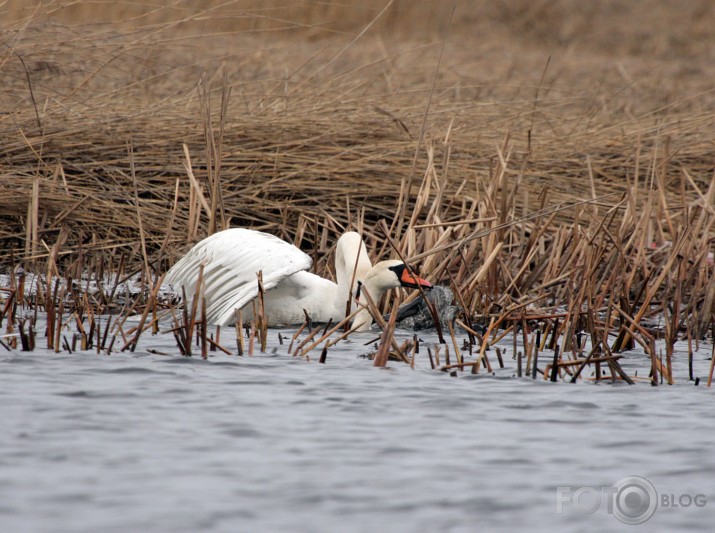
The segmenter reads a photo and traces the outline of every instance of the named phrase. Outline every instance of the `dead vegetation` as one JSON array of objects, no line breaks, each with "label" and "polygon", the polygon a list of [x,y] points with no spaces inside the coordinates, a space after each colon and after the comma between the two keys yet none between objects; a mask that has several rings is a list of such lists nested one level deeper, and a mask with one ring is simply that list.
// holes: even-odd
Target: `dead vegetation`
[{"label": "dead vegetation", "polygon": [[[87,3],[0,6],[14,23],[3,28],[0,68],[6,81],[0,102],[0,262],[7,273],[18,264],[45,275],[32,305],[49,313],[48,343],[61,350],[62,317],[74,312],[80,339],[103,350],[135,347],[142,329],[156,328],[156,281],[192,242],[227,226],[245,226],[268,231],[297,244],[314,258],[315,270],[331,278],[332,246],[343,230],[358,229],[375,259],[401,255],[433,281],[453,287],[468,343],[460,349],[453,332],[444,332],[445,350],[457,359],[433,366],[478,372],[489,364],[486,348],[508,332],[521,336],[524,374],[577,379],[586,363],[607,370],[609,379],[629,379],[618,365],[618,353],[638,344],[652,361],[651,381],[671,381],[670,360],[676,339],[698,343],[714,325],[715,281],[712,252],[715,197],[712,136],[715,102],[711,87],[715,16],[708,2],[642,2],[622,6],[617,1],[594,4],[584,11],[571,2],[456,2],[456,9],[441,2],[374,2],[358,12],[341,4],[317,4],[280,14],[271,4],[241,1],[198,7],[189,1],[157,10],[142,4],[102,12],[113,24],[97,24]],[[117,280],[139,271],[147,291],[101,328],[95,319],[116,305],[115,293],[62,295],[53,280],[87,276],[99,279],[111,271]],[[181,352],[190,354],[192,334],[210,338],[198,308],[176,316],[174,333]],[[395,346],[389,322],[375,364],[385,364],[389,354],[409,362],[418,344]],[[3,317],[25,301],[16,276],[5,294]],[[298,355],[320,347],[321,328],[307,327]],[[145,314],[136,331],[124,331],[120,317],[131,311]],[[639,12],[647,12],[650,26],[629,32]],[[247,324],[251,344],[264,327]],[[655,348],[657,338],[667,339],[665,354]],[[201,348],[221,346],[218,334]]]}]

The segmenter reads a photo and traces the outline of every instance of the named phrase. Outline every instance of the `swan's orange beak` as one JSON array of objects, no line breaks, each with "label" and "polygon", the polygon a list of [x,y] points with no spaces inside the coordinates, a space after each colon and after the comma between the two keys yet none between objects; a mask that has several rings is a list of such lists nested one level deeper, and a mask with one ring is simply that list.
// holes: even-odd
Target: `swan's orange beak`
[{"label": "swan's orange beak", "polygon": [[417,289],[415,288],[421,287],[426,290],[430,290],[434,287],[430,282],[426,280],[410,274],[407,268],[404,268],[400,277],[400,284],[405,287],[412,288]]}]

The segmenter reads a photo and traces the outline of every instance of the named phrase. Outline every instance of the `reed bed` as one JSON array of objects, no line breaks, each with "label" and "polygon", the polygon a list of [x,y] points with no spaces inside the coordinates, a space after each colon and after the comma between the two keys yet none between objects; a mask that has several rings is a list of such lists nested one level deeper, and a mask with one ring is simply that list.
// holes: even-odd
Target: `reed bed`
[{"label": "reed bed", "polygon": [[[0,66],[8,82],[0,122],[0,265],[13,276],[2,294],[7,333],[17,332],[25,350],[36,342],[17,306],[48,312],[48,349],[135,350],[142,331],[158,328],[159,316],[174,314],[172,332],[182,355],[191,355],[195,335],[203,357],[212,349],[230,352],[202,319],[199,294],[194,308],[181,311],[159,297],[160,276],[192,243],[225,227],[244,226],[271,232],[299,246],[314,258],[314,271],[331,279],[333,245],[343,230],[360,230],[374,260],[401,256],[433,282],[451,286],[462,314],[440,337],[446,341],[429,354],[433,368],[478,373],[496,364],[489,346],[511,333],[520,376],[576,380],[591,366],[599,379],[633,381],[618,364],[622,351],[639,346],[651,362],[650,382],[672,382],[671,358],[678,339],[695,347],[714,328],[715,282],[713,259],[715,199],[711,137],[715,99],[704,81],[710,68],[698,43],[674,56],[658,44],[678,27],[649,32],[644,51],[623,53],[616,68],[608,54],[553,58],[544,52],[551,44],[531,32],[511,43],[525,19],[505,12],[495,25],[482,22],[482,3],[453,12],[430,2],[413,12],[398,2],[371,6],[356,28],[317,22],[324,13],[318,9],[295,15],[289,28],[276,28],[276,21],[226,27],[226,17],[210,8],[194,8],[169,22],[138,16],[141,23],[95,28],[54,21],[50,15],[72,16],[53,3],[38,12],[12,11],[18,22],[3,29],[4,54]],[[323,362],[342,328],[311,325],[308,316],[288,351],[306,358],[317,349]],[[419,342],[396,343],[393,322],[386,321],[374,361],[384,367],[389,357],[413,363]],[[238,315],[239,354],[265,348],[265,322],[258,311],[256,322],[244,324]],[[416,38],[407,26],[424,12],[442,21]],[[140,275],[141,294],[124,297],[115,288],[130,275]],[[477,53],[453,43],[467,40],[475,25],[484,31]],[[376,319],[408,296],[400,293],[392,301],[371,303]],[[31,294],[23,288],[23,272],[43,274]],[[86,279],[105,282],[97,293],[81,290]],[[129,312],[142,316],[134,329],[123,327]],[[206,20],[222,21],[221,31],[207,34]],[[70,321],[76,325],[75,337],[62,337]],[[617,12],[600,14],[619,28]],[[259,40],[252,32],[262,28],[273,40]],[[583,14],[551,13],[579,22]],[[683,23],[714,15],[706,9]],[[250,4],[228,4],[251,15]],[[664,354],[656,349],[655,339],[666,339]],[[683,12],[677,3],[656,8]]]}]

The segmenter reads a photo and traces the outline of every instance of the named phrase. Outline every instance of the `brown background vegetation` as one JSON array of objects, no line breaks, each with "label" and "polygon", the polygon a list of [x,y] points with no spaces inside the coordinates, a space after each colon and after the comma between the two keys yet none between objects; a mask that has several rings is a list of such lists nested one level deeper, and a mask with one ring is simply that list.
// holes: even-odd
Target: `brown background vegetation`
[{"label": "brown background vegetation", "polygon": [[[67,247],[75,250],[82,241],[87,250],[128,250],[139,257],[139,210],[150,253],[154,255],[170,229],[168,256],[171,261],[192,240],[207,233],[210,215],[193,209],[183,144],[187,144],[195,176],[208,196],[216,175],[227,223],[267,229],[292,240],[300,229],[304,248],[324,249],[362,207],[367,222],[394,218],[405,182],[415,174],[408,208],[413,204],[432,149],[444,190],[468,199],[479,194],[479,183],[489,183],[500,151],[509,156],[507,177],[519,186],[512,216],[525,215],[539,206],[546,186],[546,206],[626,190],[636,181],[655,185],[680,204],[699,199],[683,176],[684,168],[702,190],[707,190],[713,175],[715,8],[709,1],[7,1],[1,4],[0,67],[4,82],[0,100],[0,258],[7,265],[11,249],[17,255],[46,255],[41,242],[30,243],[34,208],[36,240],[51,245],[62,227],[68,231]],[[462,213],[451,200],[442,213],[444,220],[457,220]],[[559,212],[556,222],[573,223],[575,211]],[[228,96],[228,109],[221,119],[221,93]],[[179,203],[172,219],[177,179]]]}]

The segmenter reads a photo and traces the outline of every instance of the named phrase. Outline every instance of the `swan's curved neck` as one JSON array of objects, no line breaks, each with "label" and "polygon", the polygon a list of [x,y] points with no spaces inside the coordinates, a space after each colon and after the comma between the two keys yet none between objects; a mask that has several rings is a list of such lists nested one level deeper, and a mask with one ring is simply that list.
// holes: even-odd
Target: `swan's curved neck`
[{"label": "swan's curved neck", "polygon": [[[369,278],[362,284],[359,289],[360,294],[358,300],[362,304],[367,306],[369,301],[364,292],[367,292],[374,305],[378,305],[382,297],[387,289],[376,283],[374,279]],[[372,316],[367,308],[366,306],[356,314],[352,327],[352,330],[357,332],[369,330],[373,320]]]},{"label": "swan's curved neck", "polygon": [[365,245],[359,234],[355,232],[346,232],[339,240],[337,244],[335,264],[336,268],[336,279],[338,287],[335,304],[336,308],[342,311],[346,310],[349,297],[352,307],[353,299],[350,295],[354,295],[358,286],[358,282],[363,282],[372,265],[367,253]]}]

